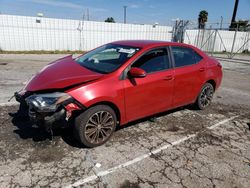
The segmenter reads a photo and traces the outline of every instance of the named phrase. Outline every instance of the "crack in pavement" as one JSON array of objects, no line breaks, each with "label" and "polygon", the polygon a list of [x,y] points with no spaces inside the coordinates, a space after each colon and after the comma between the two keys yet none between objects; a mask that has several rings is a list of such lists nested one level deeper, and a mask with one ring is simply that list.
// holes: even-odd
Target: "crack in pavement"
[{"label": "crack in pavement", "polygon": [[[100,177],[105,176],[116,171],[121,168],[127,167],[131,165],[139,162],[151,156],[152,155],[156,154],[171,147],[176,146],[198,135],[196,134],[191,134],[193,135],[189,135],[169,144],[163,146],[150,152],[145,154],[119,165],[108,169],[103,171],[98,172],[97,174],[83,179],[76,182],[72,184],[65,187],[66,188],[76,187],[84,184],[90,181],[92,181]],[[211,126],[212,127],[211,129],[215,128],[238,117],[239,116],[236,116],[229,118],[222,121],[216,124]]]}]

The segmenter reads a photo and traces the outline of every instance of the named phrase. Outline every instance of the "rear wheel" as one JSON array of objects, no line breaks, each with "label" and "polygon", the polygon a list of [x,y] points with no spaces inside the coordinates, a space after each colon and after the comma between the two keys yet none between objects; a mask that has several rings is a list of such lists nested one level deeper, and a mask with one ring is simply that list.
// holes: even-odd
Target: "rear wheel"
[{"label": "rear wheel", "polygon": [[104,144],[112,135],[115,129],[117,122],[117,120],[116,115],[114,111],[111,107],[104,105],[99,105],[90,108],[78,116],[75,121],[75,135],[78,140],[83,144],[88,147],[95,147]]},{"label": "rear wheel", "polygon": [[212,84],[208,83],[204,84],[200,92],[195,104],[196,107],[201,110],[205,109],[206,107],[210,105],[213,97],[214,92],[214,88]]}]

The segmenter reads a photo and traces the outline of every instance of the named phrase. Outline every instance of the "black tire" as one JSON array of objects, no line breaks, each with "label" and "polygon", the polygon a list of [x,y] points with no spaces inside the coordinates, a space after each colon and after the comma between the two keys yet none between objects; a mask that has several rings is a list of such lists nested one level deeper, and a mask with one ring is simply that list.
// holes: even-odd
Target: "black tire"
[{"label": "black tire", "polygon": [[211,104],[214,92],[214,88],[212,84],[208,83],[205,83],[202,88],[199,94],[195,103],[195,108],[201,110],[205,109],[207,107]]},{"label": "black tire", "polygon": [[77,140],[82,144],[86,146],[91,148],[94,147],[104,144],[112,135],[116,127],[117,123],[117,118],[115,113],[113,109],[110,107],[106,105],[98,105],[88,109],[76,117],[74,125],[74,133],[75,135]]}]

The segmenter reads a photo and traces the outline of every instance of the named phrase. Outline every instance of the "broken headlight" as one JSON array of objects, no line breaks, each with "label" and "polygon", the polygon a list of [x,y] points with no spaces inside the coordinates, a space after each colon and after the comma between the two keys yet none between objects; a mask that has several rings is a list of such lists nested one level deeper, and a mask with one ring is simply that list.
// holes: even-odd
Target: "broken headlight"
[{"label": "broken headlight", "polygon": [[35,109],[36,111],[41,112],[52,112],[56,111],[59,105],[71,99],[72,99],[71,96],[66,93],[56,92],[55,93],[41,94],[36,94],[32,95],[27,98],[26,99],[26,103],[31,107]]}]

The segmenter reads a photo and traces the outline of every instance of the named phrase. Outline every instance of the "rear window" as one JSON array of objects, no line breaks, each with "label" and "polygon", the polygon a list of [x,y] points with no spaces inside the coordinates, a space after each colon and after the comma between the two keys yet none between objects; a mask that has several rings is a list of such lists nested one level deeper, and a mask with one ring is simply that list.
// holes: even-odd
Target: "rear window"
[{"label": "rear window", "polygon": [[202,57],[196,52],[192,49],[191,48],[183,47],[182,47],[175,46],[171,47],[175,62],[175,67],[179,67],[186,66],[198,63],[199,62],[202,60]]}]

